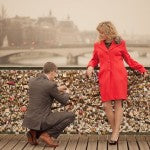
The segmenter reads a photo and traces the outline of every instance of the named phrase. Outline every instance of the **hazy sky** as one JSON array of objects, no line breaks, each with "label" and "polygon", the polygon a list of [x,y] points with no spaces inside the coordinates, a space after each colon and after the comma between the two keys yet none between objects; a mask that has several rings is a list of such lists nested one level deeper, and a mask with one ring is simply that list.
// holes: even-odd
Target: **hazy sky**
[{"label": "hazy sky", "polygon": [[67,15],[70,15],[71,20],[73,20],[80,30],[95,30],[96,27],[99,22],[109,20],[113,22],[116,26],[118,30],[118,31],[122,33],[126,31],[127,34],[149,34],[150,36],[150,0],[0,0],[0,4],[2,4],[7,8],[7,12],[9,17],[14,17],[15,15],[24,16],[29,16],[35,18],[43,16],[47,16],[49,12],[49,10],[52,10],[52,14],[59,20],[67,19]]}]

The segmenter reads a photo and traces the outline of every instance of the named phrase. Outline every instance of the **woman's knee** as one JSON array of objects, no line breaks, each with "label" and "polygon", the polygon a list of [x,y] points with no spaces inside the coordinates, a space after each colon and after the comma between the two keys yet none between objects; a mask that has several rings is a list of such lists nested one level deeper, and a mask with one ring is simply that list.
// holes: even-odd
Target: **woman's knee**
[{"label": "woman's knee", "polygon": [[111,102],[104,102],[103,105],[104,110],[111,110],[112,108]]},{"label": "woman's knee", "polygon": [[115,102],[115,106],[117,107],[121,106],[119,107],[122,107],[122,100],[116,100]]},{"label": "woman's knee", "polygon": [[123,110],[123,105],[122,100],[117,100],[115,103],[115,108],[114,106],[115,110]]}]

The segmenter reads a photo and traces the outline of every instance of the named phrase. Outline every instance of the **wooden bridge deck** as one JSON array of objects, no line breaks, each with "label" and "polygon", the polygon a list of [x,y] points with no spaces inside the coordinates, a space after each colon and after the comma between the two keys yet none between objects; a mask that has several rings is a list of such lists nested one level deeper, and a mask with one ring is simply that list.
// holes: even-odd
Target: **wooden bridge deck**
[{"label": "wooden bridge deck", "polygon": [[[59,146],[55,150],[150,150],[150,135],[120,135],[119,141],[117,145],[113,145],[113,146],[108,144],[109,135],[100,135],[102,136],[96,135],[62,135],[59,138],[60,143]],[[18,135],[10,134],[0,134],[0,149],[3,150],[54,150],[53,148],[48,147],[43,143],[40,140],[39,145],[35,146],[30,145],[27,141],[26,136],[22,134]]]}]

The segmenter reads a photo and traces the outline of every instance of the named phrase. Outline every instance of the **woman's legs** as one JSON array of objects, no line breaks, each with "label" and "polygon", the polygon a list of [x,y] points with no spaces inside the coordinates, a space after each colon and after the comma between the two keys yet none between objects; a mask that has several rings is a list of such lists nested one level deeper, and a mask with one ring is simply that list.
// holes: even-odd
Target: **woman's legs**
[{"label": "woman's legs", "polygon": [[111,126],[112,132],[115,128],[115,114],[114,114],[112,106],[111,101],[107,101],[109,102],[104,102],[103,104],[106,115]]},{"label": "woman's legs", "polygon": [[112,129],[112,133],[111,140],[116,141],[118,139],[120,126],[122,121],[123,113],[122,104],[122,100],[116,100],[114,106],[114,112],[113,109],[111,102],[112,101],[104,102],[103,104],[106,115],[110,124]]},{"label": "woman's legs", "polygon": [[117,141],[119,134],[120,126],[122,121],[123,115],[122,100],[116,100],[114,106],[114,110],[115,116],[114,114],[115,118],[115,126],[113,130],[112,137],[111,135],[111,140],[116,141]]}]

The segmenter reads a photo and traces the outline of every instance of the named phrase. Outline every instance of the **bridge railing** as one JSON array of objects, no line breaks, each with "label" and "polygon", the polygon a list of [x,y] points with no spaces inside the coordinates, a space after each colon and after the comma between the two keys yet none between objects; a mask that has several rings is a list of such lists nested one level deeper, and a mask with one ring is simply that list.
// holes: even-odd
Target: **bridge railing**
[{"label": "bridge railing", "polygon": [[[96,76],[90,79],[85,76],[86,67],[58,67],[58,76],[55,80],[60,84],[65,84],[69,88],[71,92],[70,97],[70,102],[68,106],[63,107],[55,101],[53,108],[56,108],[52,111],[63,111],[63,110],[76,112],[76,119],[73,125],[72,125],[66,129],[66,132],[71,133],[96,133],[103,134],[111,131],[107,119],[105,115],[101,101],[99,90],[98,83]],[[18,133],[26,132],[26,129],[22,127],[22,121],[28,105],[28,82],[30,77],[34,77],[35,76],[42,71],[42,67],[0,67],[0,81],[1,85],[0,92],[0,107],[1,111],[0,118],[0,132],[11,133],[9,132]],[[150,123],[150,92],[149,94],[150,79],[149,77],[145,78],[137,72],[127,68],[128,72],[128,100],[123,102],[124,114],[123,122],[121,128],[121,132],[144,132],[149,133]],[[150,66],[145,68],[150,71]]]}]

